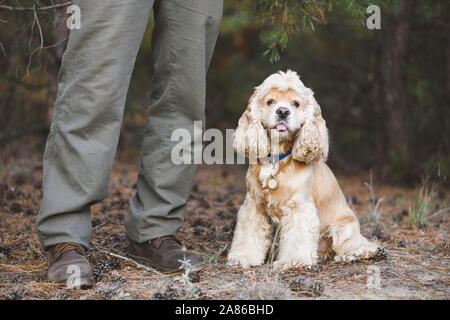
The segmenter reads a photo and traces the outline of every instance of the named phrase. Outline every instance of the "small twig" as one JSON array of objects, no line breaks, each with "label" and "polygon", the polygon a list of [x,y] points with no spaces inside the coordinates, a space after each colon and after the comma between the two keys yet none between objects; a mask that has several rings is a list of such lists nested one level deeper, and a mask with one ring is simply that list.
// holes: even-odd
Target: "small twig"
[{"label": "small twig", "polygon": [[[29,75],[29,69],[31,65],[33,56],[36,51],[39,51],[39,56],[44,46],[43,34],[42,29],[40,24],[39,19],[37,15],[36,10],[34,10],[34,18],[33,22],[32,31],[33,32],[34,23],[36,22],[37,25],[39,30],[40,38],[40,46],[34,50],[33,51],[30,55],[29,60],[29,62],[26,69],[27,75],[28,77]],[[38,69],[42,66],[40,64]],[[35,5],[33,8],[35,9]]]},{"label": "small twig", "polygon": [[34,8],[35,7],[17,7],[4,5],[0,5],[0,10],[15,11],[43,11],[55,9],[65,7],[73,4],[72,3],[71,1],[65,3],[52,5],[50,6]]},{"label": "small twig", "polygon": [[281,224],[278,224],[277,227],[274,237],[273,242],[272,240],[271,248],[269,254],[269,262],[271,266],[273,266],[273,262],[275,257],[275,245],[278,240],[278,238],[279,232],[281,228]]},{"label": "small twig", "polygon": [[216,254],[214,258],[214,263],[215,265],[218,261],[218,260],[223,253],[224,253],[227,248],[229,243],[227,242],[224,246],[224,247],[219,250]]},{"label": "small twig", "polygon": [[101,223],[93,227],[95,229],[99,228],[105,225],[107,222],[102,222],[104,223]]},{"label": "small twig", "polygon": [[369,192],[369,199],[370,208],[369,217],[377,222],[379,222],[378,221],[382,214],[382,210],[378,210],[380,205],[384,199],[383,197],[376,199],[375,195],[372,170],[370,172],[370,179],[369,183],[365,182],[364,181],[364,185],[368,188]]},{"label": "small twig", "polygon": [[404,279],[415,282],[420,283],[421,283],[420,281],[413,278],[408,277],[399,272],[393,268],[392,267],[388,267],[389,269],[390,270],[396,274],[397,275],[403,278]]},{"label": "small twig", "polygon": [[450,211],[450,207],[446,207],[446,208],[441,209],[434,213],[428,217],[429,219],[442,213],[448,212]]},{"label": "small twig", "polygon": [[124,260],[133,264],[139,268],[143,269],[146,271],[155,273],[159,274],[163,274],[161,273],[155,269],[147,267],[147,266],[141,264],[134,260],[130,258],[119,255],[105,250],[101,249],[95,247],[96,250],[105,254]]},{"label": "small twig", "polygon": [[28,46],[31,50],[31,47],[33,39],[34,31],[34,27],[36,23],[35,10],[33,13],[33,21],[31,27],[31,31],[30,38],[28,44]]},{"label": "small twig", "polygon": [[6,53],[2,42],[0,42],[0,48],[1,48],[3,53],[6,58],[7,56],[7,54]]},{"label": "small twig", "polygon": [[[43,50],[55,47],[66,41],[68,38],[68,36],[65,37],[65,38],[51,45],[47,46],[42,46],[42,44],[31,53],[29,63],[27,67],[27,75],[22,78],[22,80],[29,76],[29,69],[31,62],[31,58],[34,53],[38,50],[41,52]],[[35,70],[33,71],[39,70],[41,66],[41,63],[39,63],[39,67]]]}]

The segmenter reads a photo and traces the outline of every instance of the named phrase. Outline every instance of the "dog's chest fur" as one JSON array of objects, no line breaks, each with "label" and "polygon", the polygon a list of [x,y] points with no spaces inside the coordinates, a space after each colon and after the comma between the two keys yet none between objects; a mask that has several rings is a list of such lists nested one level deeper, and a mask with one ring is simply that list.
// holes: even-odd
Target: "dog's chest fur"
[{"label": "dog's chest fur", "polygon": [[[253,194],[261,209],[272,219],[278,222],[283,214],[283,209],[292,204],[292,200],[295,200],[296,195],[304,183],[305,179],[305,165],[301,164],[289,159],[273,165],[269,163],[265,164],[257,164],[249,168],[249,173],[247,177],[249,191]],[[267,182],[274,177],[277,179],[277,185],[275,189],[270,189]]]},{"label": "dog's chest fur", "polygon": [[280,167],[278,163],[273,165],[270,163],[266,163],[268,164],[264,164],[260,165],[259,170],[258,179],[263,189],[268,189],[268,183],[272,178],[277,176]]},{"label": "dog's chest fur", "polygon": [[[273,164],[266,164],[260,165],[258,177],[258,180],[262,188],[260,194],[260,200],[263,204],[266,210],[266,213],[269,217],[279,223],[281,216],[280,206],[280,202],[276,195],[276,194],[280,193],[276,190],[282,188],[280,184],[280,178],[278,175],[280,167],[279,164],[272,165]],[[269,181],[275,177],[278,186],[274,189],[270,189],[268,186]]]}]

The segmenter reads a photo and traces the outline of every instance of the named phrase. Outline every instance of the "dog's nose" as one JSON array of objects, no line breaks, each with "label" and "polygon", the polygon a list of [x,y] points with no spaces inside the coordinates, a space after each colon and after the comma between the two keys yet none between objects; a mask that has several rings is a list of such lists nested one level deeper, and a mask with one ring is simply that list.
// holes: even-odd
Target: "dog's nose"
[{"label": "dog's nose", "polygon": [[280,119],[285,119],[289,116],[290,112],[288,108],[285,107],[281,107],[277,109],[276,112]]}]

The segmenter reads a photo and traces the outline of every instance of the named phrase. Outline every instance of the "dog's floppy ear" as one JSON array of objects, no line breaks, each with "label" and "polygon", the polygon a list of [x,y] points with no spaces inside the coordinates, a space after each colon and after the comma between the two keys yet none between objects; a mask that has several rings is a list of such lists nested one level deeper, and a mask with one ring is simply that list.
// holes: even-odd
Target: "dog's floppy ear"
[{"label": "dog's floppy ear", "polygon": [[292,154],[294,159],[303,162],[308,163],[321,160],[326,161],[328,154],[329,147],[328,136],[328,132],[325,121],[322,116],[320,107],[312,95],[309,99],[309,104],[307,107],[309,110],[309,114],[306,118],[300,130],[298,131],[296,139],[294,143]]},{"label": "dog's floppy ear", "polygon": [[239,120],[234,136],[233,146],[235,151],[244,155],[254,161],[258,158],[267,157],[270,151],[270,147],[268,135],[261,122],[261,118],[257,98],[257,91],[250,97],[247,108]]}]

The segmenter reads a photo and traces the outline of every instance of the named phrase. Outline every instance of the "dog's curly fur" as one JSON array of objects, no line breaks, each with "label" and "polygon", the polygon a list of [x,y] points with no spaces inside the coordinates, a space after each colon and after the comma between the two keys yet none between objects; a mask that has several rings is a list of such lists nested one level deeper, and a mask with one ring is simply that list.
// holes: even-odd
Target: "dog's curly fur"
[{"label": "dog's curly fur", "polygon": [[[238,213],[237,223],[231,247],[228,256],[228,263],[245,267],[263,265],[270,243],[271,228],[270,219],[279,223],[281,227],[279,252],[274,266],[282,269],[298,266],[312,266],[317,262],[319,255],[327,257],[331,252],[335,253],[335,260],[344,262],[373,257],[380,251],[378,244],[369,241],[360,234],[360,225],[354,213],[349,207],[336,179],[326,163],[329,148],[328,131],[319,106],[314,97],[313,91],[305,86],[295,72],[289,70],[271,75],[255,90],[244,113],[241,117],[234,138],[234,149],[250,158],[250,165],[247,174],[247,186],[248,190],[245,200]],[[292,149],[292,154],[285,159],[273,164],[261,160],[271,152],[281,154]],[[275,189],[270,189],[267,182],[275,176],[279,183]],[[283,119],[280,115],[280,108],[288,115]]]}]

